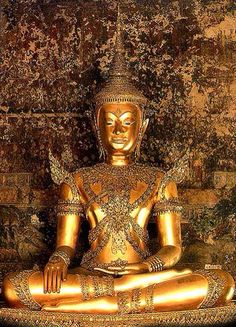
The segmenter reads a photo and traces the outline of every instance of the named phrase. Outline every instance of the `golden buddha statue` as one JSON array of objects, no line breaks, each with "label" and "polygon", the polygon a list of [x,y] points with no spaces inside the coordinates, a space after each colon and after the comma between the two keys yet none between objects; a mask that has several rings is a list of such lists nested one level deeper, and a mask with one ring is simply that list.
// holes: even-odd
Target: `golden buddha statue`
[{"label": "golden buddha statue", "polygon": [[[148,124],[145,109],[147,99],[131,84],[131,77],[126,66],[123,52],[120,25],[118,20],[116,51],[109,80],[105,86],[95,97],[95,127],[99,142],[101,155],[105,160],[91,167],[81,168],[72,174],[65,171],[54,157],[50,155],[52,175],[55,182],[60,185],[60,200],[57,207],[58,224],[56,249],[50,258],[43,272],[36,270],[28,270],[6,276],[3,283],[3,293],[6,301],[10,307],[63,312],[93,313],[114,314],[185,310],[226,305],[232,298],[234,291],[234,281],[230,274],[221,270],[205,270],[193,271],[186,269],[179,271],[173,268],[181,256],[181,232],[180,228],[181,206],[178,200],[176,183],[182,171],[174,170],[165,173],[157,168],[139,164],[132,158],[139,155],[141,141]],[[91,229],[89,234],[90,248],[84,255],[80,266],[72,272],[67,269],[74,254],[83,215],[88,220]],[[154,212],[160,245],[159,251],[152,256],[149,251],[147,227],[152,209]]]}]

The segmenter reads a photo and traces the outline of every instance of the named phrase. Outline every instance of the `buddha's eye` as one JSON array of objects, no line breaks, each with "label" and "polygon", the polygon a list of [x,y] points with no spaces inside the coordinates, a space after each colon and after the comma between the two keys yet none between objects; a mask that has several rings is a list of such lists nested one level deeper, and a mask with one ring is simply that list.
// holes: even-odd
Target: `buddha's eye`
[{"label": "buddha's eye", "polygon": [[112,126],[113,125],[113,121],[111,119],[107,119],[109,120],[106,120],[106,125],[108,126]]},{"label": "buddha's eye", "polygon": [[125,120],[123,123],[124,126],[130,126],[136,121],[132,120],[128,119],[130,120]]}]

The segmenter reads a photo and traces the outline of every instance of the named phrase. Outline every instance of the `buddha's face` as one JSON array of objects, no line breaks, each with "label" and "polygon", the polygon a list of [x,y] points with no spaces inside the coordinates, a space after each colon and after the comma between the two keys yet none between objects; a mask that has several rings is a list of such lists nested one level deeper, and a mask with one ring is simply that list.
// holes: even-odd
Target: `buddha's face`
[{"label": "buddha's face", "polygon": [[138,137],[140,129],[142,125],[142,113],[140,109],[136,106],[130,103],[126,103],[122,104],[105,104],[98,110],[97,115],[97,123],[100,133],[103,145],[105,149],[109,155],[127,155],[131,153],[135,148],[137,144]]}]

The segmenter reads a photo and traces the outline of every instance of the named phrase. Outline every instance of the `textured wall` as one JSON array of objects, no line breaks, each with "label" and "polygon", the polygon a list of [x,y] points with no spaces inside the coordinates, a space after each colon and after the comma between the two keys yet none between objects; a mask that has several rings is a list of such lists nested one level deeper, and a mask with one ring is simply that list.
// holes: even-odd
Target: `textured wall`
[{"label": "textured wall", "polygon": [[[226,253],[234,253],[231,242],[236,232],[226,228],[234,215],[235,197],[232,187],[236,184],[235,179],[236,162],[235,158],[236,66],[236,9],[234,0],[181,0],[177,1],[163,0],[124,0],[121,5],[127,63],[133,72],[133,81],[150,100],[149,107],[152,111],[149,127],[142,146],[142,161],[158,165],[165,169],[169,169],[188,147],[191,151],[189,161],[190,170],[189,177],[180,193],[191,209],[203,211],[204,206],[212,206],[222,199],[215,211],[219,217],[223,216],[220,205],[226,205],[224,201],[229,201],[231,209],[225,213],[225,225],[215,220],[211,223],[212,211],[187,215],[187,219],[193,221],[192,228],[199,239],[210,245],[216,242],[216,226],[223,228],[231,243],[219,261],[223,260]],[[31,0],[0,0],[0,173],[32,173],[27,207],[31,216],[40,209],[52,205],[50,190],[54,190],[49,174],[48,155],[49,146],[65,164],[68,169],[91,164],[98,160],[98,153],[90,122],[85,113],[91,106],[93,95],[107,76],[112,58],[116,26],[117,2],[112,0],[89,1]],[[5,184],[0,180],[0,190],[7,193]],[[43,222],[46,213],[37,214]],[[1,204],[8,204],[3,199]]]},{"label": "textured wall", "polygon": [[[156,113],[151,122],[142,159],[160,163],[167,167],[186,148],[191,146],[210,171],[226,168],[234,171],[235,135],[234,125],[236,80],[235,73],[236,10],[231,0],[217,1],[166,1],[122,1],[122,14],[125,27],[125,43],[127,61],[134,73],[133,78],[137,85],[150,100],[150,107]],[[98,84],[106,78],[112,58],[117,9],[115,1],[19,1],[9,1],[1,0],[1,59],[0,108],[2,112],[10,113],[31,112],[78,112],[83,115],[91,101]],[[37,126],[29,120],[11,119],[8,126],[2,126],[1,140],[3,147],[1,170],[22,168],[26,164],[36,171],[32,156],[36,156],[33,149],[36,145],[39,159],[45,161],[44,149],[50,140],[52,146],[57,143],[56,132],[61,140],[64,136],[58,132],[63,127],[63,119],[49,120],[46,125],[41,117],[42,122]],[[75,121],[75,133],[66,133],[65,138],[69,139],[69,147],[73,147],[70,143],[76,143],[78,155],[82,160],[85,149],[78,144],[81,140],[80,131],[83,118]],[[12,163],[7,144],[16,143],[13,152],[18,158],[17,163]],[[33,146],[31,155],[25,154],[23,148]],[[87,121],[83,121],[86,125],[85,130],[91,127]],[[90,137],[88,129],[83,141]],[[20,133],[20,142],[14,142]],[[65,121],[69,131],[70,121]],[[6,164],[3,158],[9,156]],[[33,135],[27,138],[24,134]]]}]

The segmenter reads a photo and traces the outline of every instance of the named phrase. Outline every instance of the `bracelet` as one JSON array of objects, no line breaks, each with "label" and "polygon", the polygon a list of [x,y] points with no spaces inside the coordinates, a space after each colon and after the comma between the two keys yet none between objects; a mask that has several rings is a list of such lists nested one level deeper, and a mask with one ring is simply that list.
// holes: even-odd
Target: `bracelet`
[{"label": "bracelet", "polygon": [[164,266],[164,262],[156,255],[150,257],[143,263],[146,263],[148,265],[149,271],[150,272],[162,271]]},{"label": "bracelet", "polygon": [[55,257],[60,257],[65,263],[67,267],[70,265],[70,258],[65,252],[60,250],[56,250],[49,259],[49,262],[55,262],[53,261],[57,258]]}]

